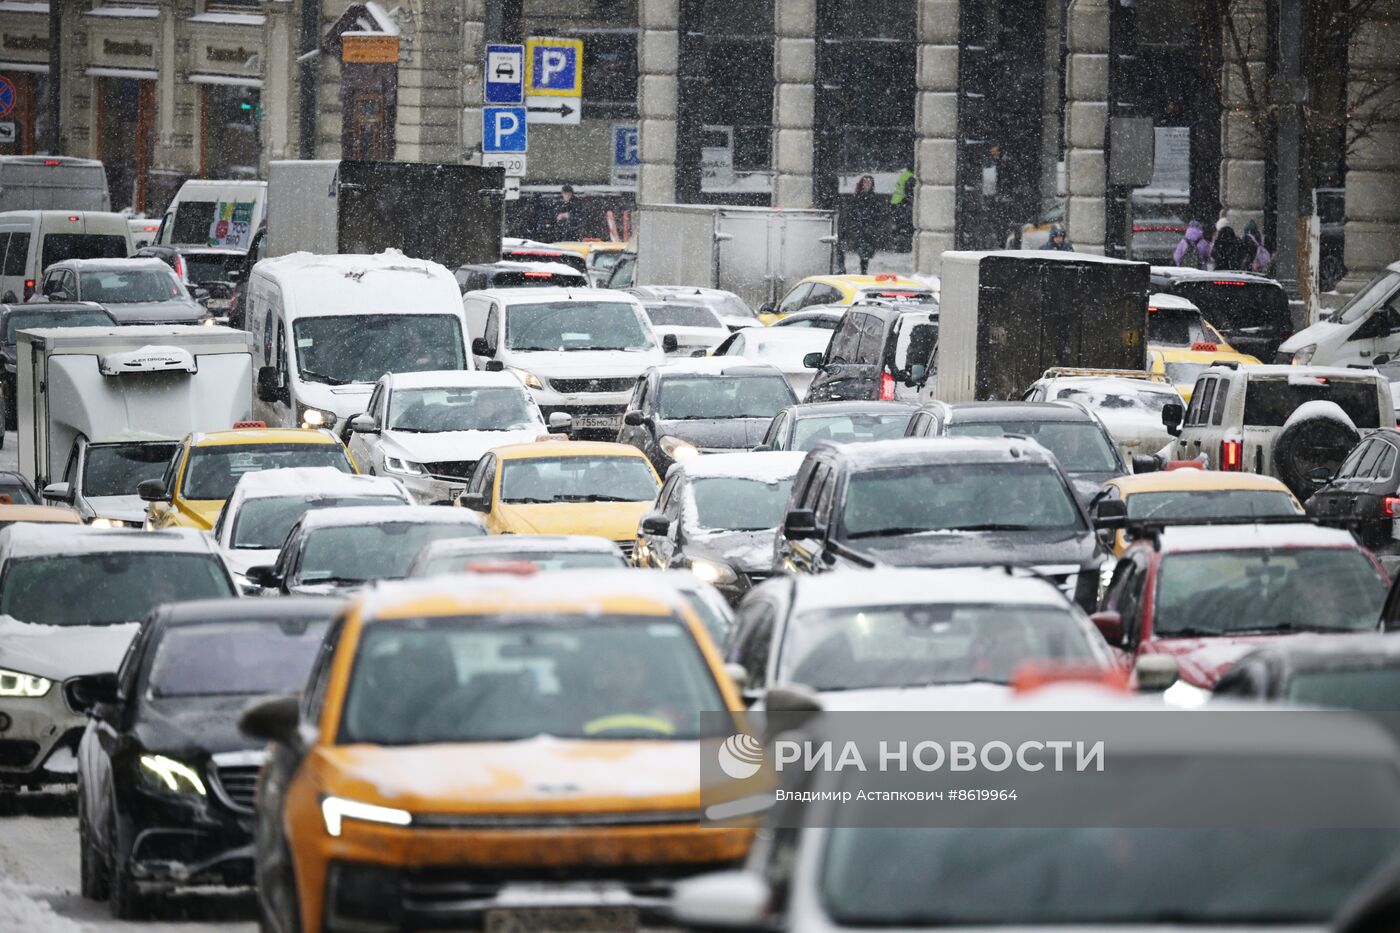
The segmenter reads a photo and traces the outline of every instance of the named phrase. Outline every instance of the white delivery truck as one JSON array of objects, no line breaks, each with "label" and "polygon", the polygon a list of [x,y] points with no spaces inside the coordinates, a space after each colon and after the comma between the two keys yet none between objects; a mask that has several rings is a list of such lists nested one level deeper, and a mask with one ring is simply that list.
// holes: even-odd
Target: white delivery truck
[{"label": "white delivery truck", "polygon": [[190,179],[183,183],[163,216],[156,239],[160,245],[188,245],[211,246],[248,250],[254,235],[264,223],[268,185],[264,180]]},{"label": "white delivery truck", "polygon": [[635,285],[680,285],[718,288],[736,293],[754,308],[770,304],[804,277],[836,271],[837,217],[836,211],[712,205],[650,204],[638,208]]},{"label": "white delivery truck", "polygon": [[373,255],[319,255],[302,252],[257,262],[249,279],[245,326],[253,335],[257,362],[255,416],[273,426],[338,428],[350,417],[367,411],[373,385],[387,372],[470,369],[469,338],[461,294],[453,274],[439,263],[409,258],[394,249]]},{"label": "white delivery truck", "polygon": [[22,329],[17,336],[17,381],[19,469],[50,500],[71,503],[90,520],[101,518],[108,524],[139,523],[145,507],[125,480],[158,477],[165,469],[160,452],[173,453],[174,442],[194,431],[225,429],[251,417],[253,380],[252,336],[246,332],[218,326],[154,325],[147,326]]}]

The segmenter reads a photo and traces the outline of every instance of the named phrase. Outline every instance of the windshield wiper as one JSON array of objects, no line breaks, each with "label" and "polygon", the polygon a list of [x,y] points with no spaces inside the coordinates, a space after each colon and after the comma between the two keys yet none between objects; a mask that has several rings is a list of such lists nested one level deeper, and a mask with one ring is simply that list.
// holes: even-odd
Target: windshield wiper
[{"label": "windshield wiper", "polygon": [[348,380],[341,380],[331,376],[303,368],[300,371],[301,375],[304,380],[332,385],[344,385],[348,384]]},{"label": "windshield wiper", "polygon": [[1004,523],[984,523],[979,524],[951,527],[944,530],[960,532],[1005,531],[1022,531],[1033,530],[1034,526],[1022,524]]},{"label": "windshield wiper", "polygon": [[298,585],[317,585],[329,583],[336,584],[350,584],[354,585],[363,584],[370,581],[366,578],[353,578],[331,575],[325,576],[305,577],[298,581]]},{"label": "windshield wiper", "polygon": [[945,530],[918,526],[893,526],[886,528],[869,530],[848,534],[848,538],[853,540],[862,538],[906,535]]},{"label": "windshield wiper", "polygon": [[1177,628],[1169,631],[1164,631],[1159,628],[1154,631],[1154,636],[1165,638],[1190,637],[1216,637],[1227,634],[1221,630],[1190,627]]},{"label": "windshield wiper", "polygon": [[554,497],[553,501],[572,502],[630,502],[643,501],[630,497],[587,494],[561,494]]}]

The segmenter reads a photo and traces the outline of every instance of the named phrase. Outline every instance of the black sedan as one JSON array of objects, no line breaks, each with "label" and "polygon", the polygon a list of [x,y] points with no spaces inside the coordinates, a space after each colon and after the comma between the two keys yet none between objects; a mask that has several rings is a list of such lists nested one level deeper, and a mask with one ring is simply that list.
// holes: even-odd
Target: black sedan
[{"label": "black sedan", "polygon": [[847,401],[795,405],[785,409],[773,419],[759,449],[779,451],[795,450],[806,451],[822,440],[844,443],[898,438],[903,436],[916,406],[907,402]]},{"label": "black sedan", "polygon": [[1350,452],[1334,476],[1327,478],[1324,471],[1316,478],[1327,482],[1305,502],[1306,511],[1326,523],[1337,523],[1353,528],[1362,544],[1375,551],[1396,552],[1395,520],[1400,514],[1400,471],[1396,468],[1400,459],[1400,429],[1382,428],[1370,434]]},{"label": "black sedan", "polygon": [[694,359],[666,366],[652,367],[642,374],[625,413],[617,441],[637,447],[647,455],[659,475],[664,477],[671,464],[705,453],[751,449],[758,444],[775,414],[798,401],[783,373],[771,365],[726,358]]},{"label": "black sedan", "polygon": [[1297,704],[1312,707],[1336,708],[1373,712],[1393,712],[1400,696],[1400,637],[1391,634],[1327,636],[1304,639],[1279,639],[1240,658],[1213,688],[1216,695]]},{"label": "black sedan", "polygon": [[157,608],[144,622],[118,672],[73,678],[63,687],[69,705],[91,717],[78,749],[78,788],[81,891],[89,899],[110,898],[113,914],[122,920],[149,914],[157,897],[175,888],[212,884],[238,886],[252,884],[253,792],[264,751],[237,730],[237,718],[250,697],[299,691],[306,680],[327,625],[342,603],[334,599],[223,600],[178,603]]}]

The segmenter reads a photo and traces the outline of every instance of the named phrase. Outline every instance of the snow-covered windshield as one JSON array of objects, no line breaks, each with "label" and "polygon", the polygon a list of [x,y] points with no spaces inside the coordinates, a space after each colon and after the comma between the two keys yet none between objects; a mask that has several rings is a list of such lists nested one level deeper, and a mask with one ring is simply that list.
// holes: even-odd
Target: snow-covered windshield
[{"label": "snow-covered windshield", "polygon": [[776,528],[782,521],[792,486],[792,478],[770,482],[734,477],[702,477],[694,480],[691,485],[695,509],[695,526],[707,530],[755,531]]},{"label": "snow-covered windshield", "polygon": [[299,692],[305,684],[328,621],[293,620],[280,621],[247,621],[176,626],[169,628],[158,644],[149,679],[149,693],[156,698],[203,696],[259,696]]},{"label": "snow-covered windshield", "polygon": [[388,745],[515,741],[541,736],[571,739],[695,740],[701,736],[701,711],[725,708],[716,683],[687,627],[677,618],[549,615],[536,620],[494,626],[477,617],[462,620],[434,619],[430,625],[382,620],[364,631],[346,695],[340,742]]},{"label": "snow-covered windshield", "polygon": [[237,549],[279,549],[293,526],[306,512],[319,509],[359,506],[401,505],[406,503],[402,497],[386,495],[308,497],[304,495],[262,497],[245,500],[234,519],[231,547]]},{"label": "snow-covered windshield", "polygon": [[466,367],[461,323],[455,315],[421,314],[364,314],[303,318],[293,322],[297,367],[303,381],[337,385],[375,382],[387,372],[412,372],[434,370],[460,370]]},{"label": "snow-covered windshield", "polygon": [[559,351],[582,350],[642,350],[654,347],[655,342],[632,304],[623,302],[570,300],[565,301],[513,304],[509,306],[506,317],[506,346],[513,350]]},{"label": "snow-covered windshield", "polygon": [[105,553],[75,553],[9,560],[0,581],[0,613],[26,622],[57,626],[102,625],[141,621],[157,604],[237,595],[221,563],[211,555],[146,551],[124,551]]},{"label": "snow-covered windshield", "polygon": [[1112,472],[1120,469],[1111,443],[1097,425],[1086,421],[1038,421],[960,422],[954,421],[948,428],[948,435],[993,437],[1015,434],[1029,437],[1053,453],[1063,469],[1070,473],[1093,472]]},{"label": "snow-covered windshield", "polygon": [[476,537],[484,535],[484,529],[474,524],[447,522],[382,522],[371,524],[336,526],[315,529],[308,534],[302,548],[297,573],[297,582],[304,584],[323,582],[355,583],[379,579],[396,579],[406,576],[412,561],[429,542],[451,538]]},{"label": "snow-covered windshield", "polygon": [[135,496],[138,483],[150,479],[159,479],[165,472],[178,446],[177,442],[90,446],[87,450],[80,492],[87,497],[120,496]]},{"label": "snow-covered windshield", "polygon": [[168,302],[186,297],[183,288],[172,272],[153,269],[121,270],[84,271],[80,273],[80,296],[83,300],[107,304]]},{"label": "snow-covered windshield", "polygon": [[1081,402],[1092,410],[1108,415],[1123,412],[1135,412],[1157,418],[1168,403],[1181,403],[1181,396],[1175,391],[1166,387],[1157,388],[1145,382],[1141,386],[1125,387],[1102,387],[1083,384],[1060,388],[1054,391],[1053,399]]},{"label": "snow-covered windshield", "polygon": [[796,399],[786,379],[780,375],[717,375],[677,376],[663,379],[659,390],[660,418],[667,420],[744,418],[771,418],[784,408],[795,403]]},{"label": "snow-covered windshield", "polygon": [[1235,490],[1180,490],[1165,492],[1139,492],[1125,498],[1129,516],[1134,519],[1171,518],[1275,517],[1300,514],[1301,510],[1291,495],[1285,491],[1239,489]]},{"label": "snow-covered windshield", "polygon": [[397,431],[424,433],[460,431],[509,431],[542,428],[542,421],[530,396],[523,388],[501,387],[440,387],[442,388],[396,389],[391,396],[388,428]]},{"label": "snow-covered windshield", "polygon": [[810,450],[819,442],[827,440],[840,443],[849,443],[903,437],[913,411],[897,411],[885,413],[858,413],[827,415],[812,415],[798,419],[794,425],[791,450]]},{"label": "snow-covered windshield", "polygon": [[243,474],[269,469],[303,467],[332,467],[344,473],[354,473],[343,446],[337,443],[282,443],[278,444],[212,445],[193,447],[184,468],[182,497],[191,500],[216,500],[228,498]]},{"label": "snow-covered windshield", "polygon": [[987,681],[1009,683],[1018,666],[1034,662],[1093,666],[1096,657],[1069,607],[990,604],[861,606],[806,612],[787,628],[788,636],[781,652],[781,681],[800,683],[817,690],[863,689]]},{"label": "snow-covered windshield", "polygon": [[628,502],[649,501],[655,498],[658,483],[646,460],[639,457],[601,456],[568,456],[508,460],[503,463],[500,490],[500,501],[520,504],[562,502]]}]

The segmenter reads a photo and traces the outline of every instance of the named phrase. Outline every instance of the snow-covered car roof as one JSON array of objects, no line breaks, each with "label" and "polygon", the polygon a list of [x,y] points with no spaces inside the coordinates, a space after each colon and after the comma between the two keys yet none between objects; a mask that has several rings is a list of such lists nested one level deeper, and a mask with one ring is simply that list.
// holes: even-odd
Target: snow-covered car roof
[{"label": "snow-covered car roof", "polygon": [[212,554],[217,551],[213,538],[195,529],[173,528],[156,531],[98,528],[92,526],[51,523],[17,523],[0,530],[0,563],[14,559],[62,555],[122,552],[189,553]]},{"label": "snow-covered car roof", "polygon": [[713,478],[738,478],[770,483],[792,478],[800,467],[806,456],[805,451],[741,451],[743,452],[709,454],[673,465],[668,472],[681,472],[690,479]]},{"label": "snow-covered car roof", "polygon": [[426,524],[456,524],[476,527],[484,531],[484,526],[478,515],[470,510],[446,506],[422,505],[371,505],[315,510],[306,513],[299,522],[303,532],[332,527],[367,526],[395,523]]},{"label": "snow-covered car roof", "polygon": [[1148,302],[1149,307],[1161,310],[1179,310],[1200,313],[1199,307],[1192,302],[1185,298],[1168,293],[1160,292],[1155,292],[1149,295]]},{"label": "snow-covered car roof", "polygon": [[912,604],[935,605],[962,604],[996,604],[1068,607],[1067,598],[1054,584],[1025,572],[1012,572],[999,568],[912,569],[878,568],[792,577],[794,612],[802,612],[817,609]]},{"label": "snow-covered car roof", "polygon": [[410,502],[409,494],[398,480],[388,477],[348,474],[329,466],[314,467],[276,468],[247,473],[240,477],[229,499],[229,510],[235,510],[246,499],[295,496],[309,499],[322,496],[363,495],[397,495]]},{"label": "snow-covered car roof", "polygon": [[470,292],[469,295],[501,301],[509,305],[515,305],[567,301],[624,303],[640,308],[641,304],[637,296],[618,290],[580,286],[576,287],[546,287],[532,288],[486,289]]},{"label": "snow-covered car roof", "polygon": [[1152,266],[1150,272],[1152,276],[1161,279],[1202,281],[1206,280],[1235,282],[1239,281],[1260,284],[1279,285],[1276,280],[1253,273],[1237,271],[1196,269],[1187,267],[1165,266]]},{"label": "snow-covered car roof", "polygon": [[133,257],[122,258],[73,259],[60,261],[46,268],[46,272],[56,268],[72,269],[80,272],[99,271],[163,271],[173,276],[174,272],[168,264],[159,258],[151,257]]},{"label": "snow-covered car roof", "polygon": [[1142,379],[1106,376],[1064,376],[1045,379],[1048,389],[1072,388],[1101,393],[1164,395],[1180,397],[1173,384]]},{"label": "snow-covered car roof", "polygon": [[368,313],[405,313],[442,314],[444,304],[451,303],[460,311],[461,292],[455,277],[446,267],[436,262],[408,257],[398,250],[390,249],[377,254],[347,254],[325,255],[299,252],[260,261],[254,268],[254,274],[280,279],[283,289],[292,288],[301,299],[296,310],[297,317],[329,317]]},{"label": "snow-covered car roof", "polygon": [[902,438],[842,444],[826,441],[818,442],[807,455],[811,456],[823,450],[834,450],[838,456],[863,468],[877,468],[917,464],[950,463],[969,463],[1036,460],[1045,463],[1053,463],[1051,454],[1035,441],[1016,437],[937,437],[933,438]]},{"label": "snow-covered car roof", "polygon": [[1244,550],[1278,550],[1305,547],[1359,549],[1355,538],[1350,530],[1326,527],[1301,521],[1294,523],[1171,525],[1163,527],[1158,537],[1158,548],[1161,553],[1196,551]]},{"label": "snow-covered car roof", "polygon": [[508,371],[493,372],[482,370],[429,370],[415,372],[389,373],[380,378],[392,389],[505,387],[525,389],[518,378]]},{"label": "snow-covered car roof", "polygon": [[685,357],[677,358],[651,368],[660,372],[664,376],[705,375],[752,375],[782,377],[781,371],[772,364],[748,359],[742,356],[719,356],[717,357]]},{"label": "snow-covered car roof", "polygon": [[502,259],[490,263],[468,264],[457,268],[461,269],[478,270],[532,272],[543,272],[581,280],[586,279],[585,275],[573,267],[562,263],[545,261],[525,261]]},{"label": "snow-covered car roof", "polygon": [[1280,364],[1263,364],[1239,367],[1237,372],[1250,379],[1265,377],[1283,377],[1373,380],[1385,381],[1379,372],[1372,369],[1362,369],[1345,367],[1303,366]]}]

